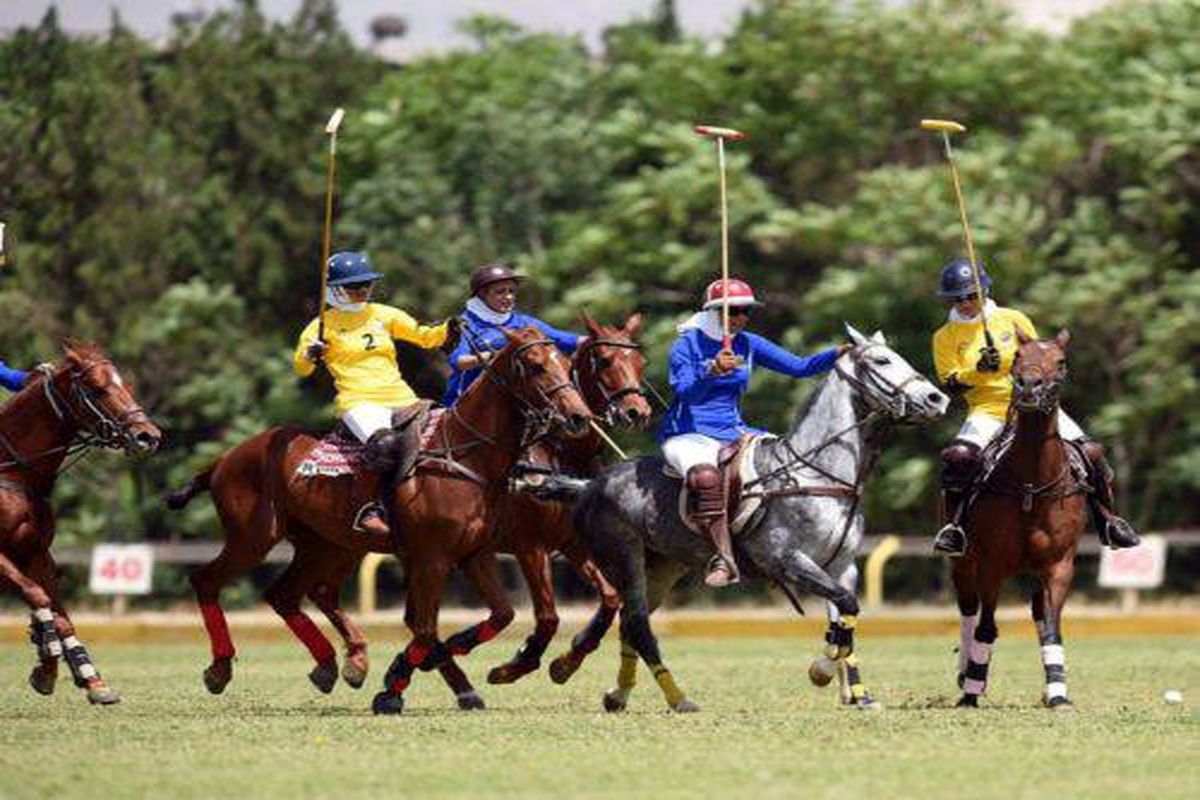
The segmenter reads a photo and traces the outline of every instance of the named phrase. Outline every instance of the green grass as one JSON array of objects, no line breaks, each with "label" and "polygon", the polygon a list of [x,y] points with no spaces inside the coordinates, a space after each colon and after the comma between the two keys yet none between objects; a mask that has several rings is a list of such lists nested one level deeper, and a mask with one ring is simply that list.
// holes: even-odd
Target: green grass
[{"label": "green grass", "polygon": [[[0,798],[250,798],[357,797],[864,798],[1191,798],[1200,797],[1200,718],[1192,704],[1200,695],[1200,651],[1188,636],[1068,641],[1068,664],[1075,711],[1050,713],[1037,705],[1042,677],[1035,643],[1012,635],[998,644],[987,707],[976,711],[954,710],[952,642],[938,637],[864,640],[859,649],[867,682],[888,707],[880,714],[837,709],[833,687],[818,691],[804,677],[817,643],[780,639],[738,640],[664,639],[665,654],[685,690],[703,709],[697,715],[671,715],[644,668],[627,714],[609,715],[600,711],[599,697],[614,679],[615,649],[607,646],[565,687],[554,686],[542,673],[509,687],[489,687],[481,680],[487,666],[512,652],[512,639],[485,648],[465,663],[489,705],[487,712],[460,712],[436,675],[418,673],[403,717],[374,718],[367,709],[393,645],[375,645],[372,677],[360,693],[340,685],[331,696],[320,696],[307,683],[308,657],[292,643],[246,643],[233,682],[222,697],[208,696],[198,679],[207,651],[194,645],[103,645],[93,648],[100,667],[125,698],[119,707],[94,708],[65,680],[51,698],[37,697],[24,682],[33,656],[29,647],[0,644]],[[1168,687],[1184,690],[1184,705],[1164,706],[1160,694]]]}]

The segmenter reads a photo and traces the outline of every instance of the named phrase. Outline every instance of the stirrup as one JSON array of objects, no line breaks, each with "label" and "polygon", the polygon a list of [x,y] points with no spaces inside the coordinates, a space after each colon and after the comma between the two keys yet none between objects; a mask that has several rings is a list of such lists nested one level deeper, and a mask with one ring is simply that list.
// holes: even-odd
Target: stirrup
[{"label": "stirrup", "polygon": [[740,577],[735,565],[728,559],[717,553],[708,562],[705,583],[709,586],[717,588],[739,583]]},{"label": "stirrup", "polygon": [[1112,549],[1123,549],[1135,547],[1140,544],[1140,538],[1129,523],[1121,517],[1114,514],[1107,519],[1100,535],[1101,543]]},{"label": "stirrup", "polygon": [[372,501],[362,506],[358,511],[352,524],[353,532],[375,535],[390,535],[391,531],[387,521],[384,507],[377,501]]},{"label": "stirrup", "polygon": [[937,532],[933,545],[934,552],[948,555],[952,557],[960,557],[965,554],[967,541],[964,529],[954,521],[945,525]]}]

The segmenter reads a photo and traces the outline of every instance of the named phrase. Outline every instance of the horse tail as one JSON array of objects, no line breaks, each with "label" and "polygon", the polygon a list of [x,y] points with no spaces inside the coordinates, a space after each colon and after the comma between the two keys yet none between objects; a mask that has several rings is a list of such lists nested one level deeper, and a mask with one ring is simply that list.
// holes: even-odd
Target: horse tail
[{"label": "horse tail", "polygon": [[170,510],[181,510],[189,503],[192,498],[199,494],[209,490],[211,478],[217,464],[215,463],[194,476],[180,488],[166,495],[165,504]]}]

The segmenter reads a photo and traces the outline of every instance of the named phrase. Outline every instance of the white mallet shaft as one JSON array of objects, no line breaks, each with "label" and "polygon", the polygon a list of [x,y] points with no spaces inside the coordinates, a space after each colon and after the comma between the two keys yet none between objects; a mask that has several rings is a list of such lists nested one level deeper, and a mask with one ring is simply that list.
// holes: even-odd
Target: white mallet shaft
[{"label": "white mallet shaft", "polygon": [[335,135],[341,123],[345,113],[344,109],[339,107],[333,113],[329,119],[325,128],[325,133],[328,135]]},{"label": "white mallet shaft", "polygon": [[603,441],[623,460],[628,460],[628,456],[607,434],[603,429],[594,419],[590,419],[589,422],[591,426]]}]

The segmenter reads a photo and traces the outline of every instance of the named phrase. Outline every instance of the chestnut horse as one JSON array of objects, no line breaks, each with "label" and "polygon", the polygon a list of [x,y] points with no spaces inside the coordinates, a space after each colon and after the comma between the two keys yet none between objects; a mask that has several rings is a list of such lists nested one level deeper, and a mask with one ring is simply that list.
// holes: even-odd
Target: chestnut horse
[{"label": "chestnut horse", "polygon": [[131,455],[147,455],[156,449],[162,434],[141,408],[109,357],[96,345],[70,342],[64,345],[64,358],[56,365],[39,367],[28,384],[0,410],[0,589],[15,589],[31,609],[31,635],[39,661],[29,676],[30,685],[39,693],[47,696],[55,690],[58,657],[65,658],[77,687],[85,689],[92,704],[117,704],[120,696],[101,678],[59,599],[56,564],[50,550],[55,533],[55,518],[48,499],[66,456],[93,446],[122,450]]},{"label": "chestnut horse", "polygon": [[991,651],[998,634],[994,615],[1002,582],[1018,574],[1031,574],[1037,582],[1031,596],[1032,615],[1037,628],[1045,676],[1043,703],[1049,708],[1069,706],[1060,616],[1073,579],[1075,549],[1087,516],[1084,481],[1074,473],[1058,429],[1059,392],[1066,375],[1065,351],[1071,336],[1064,330],[1051,340],[1031,340],[1018,330],[1019,347],[1012,368],[1013,390],[1007,426],[996,442],[1010,443],[983,481],[965,519],[970,536],[966,555],[953,561],[952,572],[961,619],[961,643],[959,653],[959,682],[963,691],[958,706],[975,707],[986,688]]},{"label": "chestnut horse", "polygon": [[[570,381],[565,360],[538,330],[530,328],[508,333],[509,341],[455,408],[436,421],[433,438],[440,446],[422,458],[413,477],[399,484],[390,499],[390,518],[401,535],[403,545],[388,548],[405,560],[409,581],[406,620],[415,637],[408,654],[421,655],[408,669],[438,667],[449,650],[466,652],[491,638],[510,622],[513,614],[499,582],[492,539],[497,521],[489,509],[518,457],[529,426],[558,427],[574,437],[584,434],[590,414]],[[309,676],[324,692],[336,681],[336,659],[332,646],[299,605],[306,593],[318,594],[318,605],[329,598],[313,587],[346,576],[366,550],[385,546],[351,530],[352,513],[358,501],[373,492],[373,480],[296,477],[297,468],[320,439],[298,428],[273,428],[233,448],[167,500],[176,509],[200,491],[210,490],[226,534],[225,546],[215,560],[191,575],[212,648],[213,662],[203,673],[208,690],[219,694],[232,677],[233,644],[218,600],[220,589],[234,577],[262,561],[272,547],[286,537],[296,546],[293,560],[267,591],[266,599],[309,650],[318,665]],[[437,611],[446,575],[460,565],[492,610],[488,620],[450,638],[449,649],[436,638]],[[344,636],[352,634],[343,611],[336,609],[335,623]]]}]

